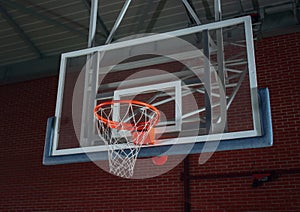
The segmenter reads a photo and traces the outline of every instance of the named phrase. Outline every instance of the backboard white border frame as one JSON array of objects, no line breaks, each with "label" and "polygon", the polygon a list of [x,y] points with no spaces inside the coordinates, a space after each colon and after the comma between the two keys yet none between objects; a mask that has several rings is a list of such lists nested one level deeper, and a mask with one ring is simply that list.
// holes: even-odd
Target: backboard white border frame
[{"label": "backboard white border frame", "polygon": [[[105,45],[62,54],[61,59],[60,69],[58,90],[56,108],[55,114],[56,118],[54,125],[54,135],[52,149],[52,155],[54,156],[93,152],[105,151],[108,149],[104,146],[81,147],[57,150],[58,145],[59,129],[63,98],[64,83],[66,72],[66,60],[71,57],[83,56],[95,53],[96,52],[121,48],[141,44],[163,40],[171,36],[177,37],[195,33],[205,30],[211,30],[243,23],[245,26],[245,32],[247,49],[247,53],[251,99],[253,123],[254,130],[230,133],[201,136],[196,136],[197,142],[206,141],[213,141],[221,136],[222,139],[234,139],[252,137],[261,135],[261,126],[259,114],[258,94],[255,62],[253,38],[251,20],[250,16],[243,17],[197,26],[189,28],[166,33],[158,34],[140,38]],[[156,145],[163,145],[172,144],[172,139],[161,140],[161,143]],[[180,143],[184,144],[196,138],[186,137],[181,139]]]},{"label": "backboard white border frame", "polygon": [[114,93],[114,100],[120,100],[122,96],[129,95],[134,95],[149,91],[161,91],[168,88],[174,88],[175,92],[174,100],[175,104],[175,116],[174,125],[172,126],[155,127],[155,131],[168,132],[179,131],[181,130],[182,116],[182,102],[181,81],[173,81],[171,82],[162,83],[156,84],[136,87],[118,90],[117,89]]}]

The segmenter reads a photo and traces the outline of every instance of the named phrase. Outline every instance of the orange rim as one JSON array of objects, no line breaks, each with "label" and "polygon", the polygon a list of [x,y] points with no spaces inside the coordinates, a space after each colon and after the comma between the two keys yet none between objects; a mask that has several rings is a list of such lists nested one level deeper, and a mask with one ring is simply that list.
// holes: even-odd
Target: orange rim
[{"label": "orange rim", "polygon": [[[121,125],[119,124],[122,122],[118,122],[106,119],[107,118],[104,118],[98,114],[98,110],[103,107],[107,105],[112,105],[116,103],[134,104],[144,106],[151,109],[156,113],[158,117],[153,124],[154,127],[157,123],[158,123],[160,115],[160,114],[159,110],[155,107],[149,104],[142,102],[134,100],[112,100],[114,101],[110,101],[104,102],[98,105],[94,108],[94,113],[98,120],[103,122],[105,124],[112,128],[116,128]],[[135,126],[129,123],[123,123],[121,124],[124,129],[127,130],[132,130],[134,127],[136,131],[143,127],[144,129],[145,125],[148,131],[148,126],[151,122],[151,120],[148,122],[142,122]]]}]

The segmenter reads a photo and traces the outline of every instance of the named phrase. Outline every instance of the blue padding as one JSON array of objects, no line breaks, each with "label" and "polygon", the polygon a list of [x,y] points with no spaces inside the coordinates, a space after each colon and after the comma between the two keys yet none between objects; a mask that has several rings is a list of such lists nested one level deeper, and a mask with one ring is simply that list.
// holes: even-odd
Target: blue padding
[{"label": "blue padding", "polygon": [[44,148],[43,163],[45,165],[54,165],[61,164],[76,163],[93,161],[102,160],[107,160],[107,152],[97,152],[91,153],[85,154],[87,153],[76,154],[57,156],[53,156],[52,153],[53,138],[54,134],[54,129],[55,117],[50,117],[47,122],[46,135],[46,139]]},{"label": "blue padding", "polygon": [[[237,150],[241,149],[256,148],[268,147],[273,145],[273,139],[272,124],[270,102],[269,92],[267,88],[259,89],[259,101],[261,116],[262,136],[247,138],[238,139],[222,140],[218,145],[216,151]],[[92,161],[103,160],[107,160],[107,152],[98,152],[86,154],[85,153],[68,155],[60,156],[51,156],[53,139],[55,116],[48,119],[47,125],[46,138],[44,152],[43,165],[49,165],[75,163]],[[157,146],[145,148],[142,148],[139,154],[139,157],[148,157],[155,156],[168,152],[168,155],[186,154],[187,144],[177,144],[174,149],[174,145],[162,146]],[[189,154],[194,154],[203,152],[204,142],[198,142],[193,145]],[[171,151],[167,151],[171,148],[172,147]]]}]

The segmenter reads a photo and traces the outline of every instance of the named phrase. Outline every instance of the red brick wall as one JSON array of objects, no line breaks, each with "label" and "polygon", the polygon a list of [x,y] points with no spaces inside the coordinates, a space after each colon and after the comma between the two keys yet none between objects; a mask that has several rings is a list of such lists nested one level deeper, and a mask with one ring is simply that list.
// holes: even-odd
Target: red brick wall
[{"label": "red brick wall", "polygon": [[[0,87],[1,106],[0,115],[0,191],[0,211],[15,211],[19,210],[30,211],[131,211],[183,211],[184,206],[183,190],[183,183],[180,179],[183,168],[183,163],[164,175],[155,178],[143,180],[126,180],[115,177],[105,172],[92,163],[84,163],[53,166],[42,166],[42,157],[47,117],[54,115],[57,84],[57,77],[29,81],[17,84],[6,85]],[[190,200],[192,211],[300,211],[300,143],[299,138],[300,118],[300,33],[288,35],[266,38],[257,42],[256,50],[259,87],[269,87],[270,91],[274,134],[274,146],[268,148],[221,152],[215,153],[209,161],[203,165],[198,164],[199,155],[190,155],[190,175],[199,179],[191,179],[191,196]],[[252,188],[252,178],[249,172],[262,172],[271,170],[277,172],[278,178],[259,187]]]}]

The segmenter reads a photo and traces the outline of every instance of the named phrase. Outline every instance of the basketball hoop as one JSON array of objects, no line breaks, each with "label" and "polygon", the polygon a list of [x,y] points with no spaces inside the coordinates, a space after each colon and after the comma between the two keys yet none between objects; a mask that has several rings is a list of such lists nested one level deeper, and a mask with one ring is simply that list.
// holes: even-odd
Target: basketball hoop
[{"label": "basketball hoop", "polygon": [[104,142],[107,147],[110,171],[111,173],[121,177],[130,178],[132,177],[136,159],[142,145],[154,143],[154,131],[153,127],[158,123],[160,115],[159,110],[155,107],[146,103],[134,100],[115,100],[102,103],[98,105],[94,108],[94,114],[98,121],[97,129],[100,137]]}]

